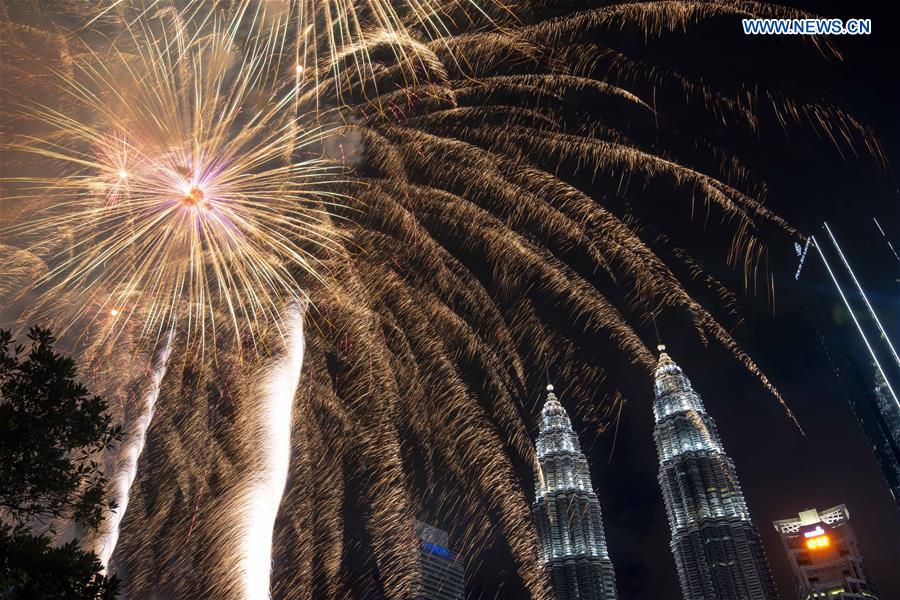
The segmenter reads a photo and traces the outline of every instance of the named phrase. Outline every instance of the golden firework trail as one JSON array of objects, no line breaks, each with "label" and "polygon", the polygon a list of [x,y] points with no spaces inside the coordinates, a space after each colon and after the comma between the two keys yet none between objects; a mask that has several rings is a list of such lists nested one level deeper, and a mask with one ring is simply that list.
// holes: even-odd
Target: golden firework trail
[{"label": "golden firework trail", "polygon": [[88,26],[115,17],[128,21],[141,19],[150,12],[170,7],[186,19],[208,18],[217,13],[228,13],[233,20],[231,27],[258,32],[278,32],[285,44],[279,51],[291,58],[296,80],[317,89],[322,85],[335,85],[335,95],[326,99],[329,104],[316,104],[315,110],[327,110],[334,107],[330,103],[342,101],[342,91],[360,82],[372,82],[384,64],[381,54],[386,53],[409,80],[415,81],[416,68],[423,58],[418,51],[428,42],[435,42],[449,50],[454,36],[461,32],[498,28],[518,20],[512,7],[498,0],[293,0],[186,0],[182,2],[167,0],[115,0],[85,11]]},{"label": "golden firework trail", "polygon": [[135,478],[139,459],[144,448],[148,429],[151,423],[162,380],[165,375],[172,344],[172,330],[165,337],[153,359],[147,385],[140,388],[140,400],[133,409],[137,414],[127,420],[128,429],[124,434],[124,441],[117,450],[114,464],[110,470],[113,475],[109,485],[111,498],[115,507],[108,510],[99,531],[89,533],[90,541],[86,544],[97,556],[105,569],[109,563],[117,542],[120,531],[119,527],[123,516],[127,510],[130,490]]},{"label": "golden firework trail", "polygon": [[294,305],[287,308],[284,320],[287,333],[282,352],[266,361],[253,376],[254,388],[246,397],[248,404],[243,406],[236,427],[240,428],[249,442],[248,459],[252,466],[247,476],[238,481],[233,493],[229,494],[222,512],[221,540],[227,551],[222,573],[225,582],[234,582],[233,588],[223,586],[226,596],[260,600],[270,598],[270,575],[272,564],[272,545],[276,519],[289,472],[293,406],[303,364],[304,348],[303,320],[307,307]]},{"label": "golden firework trail", "polygon": [[[119,507],[109,512],[101,530],[87,535],[86,544],[107,568],[116,546],[172,349],[185,352],[195,344],[239,356],[247,336],[256,343],[265,330],[267,344],[277,348],[283,307],[304,297],[300,281],[319,277],[310,249],[332,245],[334,232],[325,219],[338,195],[326,186],[337,170],[313,151],[324,131],[294,111],[298,90],[295,85],[271,86],[279,72],[277,27],[236,39],[241,24],[165,11],[125,23],[126,33],[103,52],[88,46],[72,59],[69,70],[54,69],[55,84],[64,91],[60,104],[34,103],[21,106],[21,116],[39,124],[40,134],[20,134],[6,149],[30,157],[43,167],[41,175],[7,178],[3,183],[16,191],[4,200],[35,207],[4,234],[12,238],[37,240],[26,250],[7,251],[21,265],[1,281],[10,290],[28,276],[42,293],[23,318],[54,322],[65,331],[87,325],[77,336],[83,359],[101,367],[87,376],[109,393],[128,436],[107,460],[111,498]],[[222,525],[222,537],[230,542],[239,579],[223,588],[237,597],[266,597],[272,526],[286,477],[289,443],[274,444],[274,431],[290,432],[292,389],[275,399],[273,388],[270,401],[243,406],[247,420],[262,419],[247,435],[261,446],[253,465],[273,472],[269,479],[256,471],[236,488]],[[148,374],[129,376],[131,369],[114,372],[119,385],[103,386],[99,374],[113,372],[120,356],[142,365],[155,338],[162,338]],[[295,321],[288,310],[283,342],[296,342]],[[295,368],[284,377],[299,377],[299,362]]]},{"label": "golden firework trail", "polygon": [[[622,378],[613,375],[628,362],[651,373],[656,363],[639,333],[653,315],[685,316],[703,342],[714,341],[728,350],[779,399],[778,392],[729,332],[736,296],[677,245],[676,238],[692,225],[651,204],[705,205],[711,243],[719,229],[733,241],[722,248],[730,263],[742,267],[748,288],[764,267],[766,234],[800,237],[770,206],[765,189],[727,150],[697,139],[712,157],[700,168],[665,147],[660,115],[700,103],[727,126],[758,131],[764,113],[781,125],[806,124],[840,145],[864,144],[877,157],[881,150],[868,131],[840,108],[803,103],[749,84],[735,93],[697,82],[667,67],[672,56],[654,56],[651,48],[639,60],[618,46],[613,32],[629,26],[649,37],[677,32],[713,16],[799,16],[798,12],[757,2],[635,2],[543,19],[543,3],[528,1],[487,20],[455,18],[457,3],[375,1],[168,3],[115,2],[101,19],[127,24],[125,40],[147,35],[147,50],[101,54],[90,64],[127,64],[97,82],[96,100],[85,104],[83,116],[58,121],[55,128],[95,131],[108,112],[124,118],[136,111],[107,93],[118,82],[153,81],[159,119],[92,135],[82,150],[95,210],[166,197],[168,218],[180,214],[206,242],[220,224],[201,212],[245,169],[198,168],[239,142],[246,151],[226,155],[254,173],[275,171],[280,185],[265,188],[265,217],[288,208],[278,201],[291,195],[312,200],[313,211],[286,230],[262,271],[252,270],[253,293],[238,298],[238,277],[212,265],[257,265],[254,252],[237,257],[227,235],[215,247],[230,252],[210,265],[205,287],[184,284],[194,263],[174,260],[166,276],[144,281],[134,294],[154,300],[146,306],[153,323],[173,307],[157,289],[188,289],[190,322],[259,320],[255,353],[237,353],[233,327],[199,330],[218,350],[213,357],[192,352],[186,336],[176,336],[156,396],[109,570],[123,574],[125,593],[168,597],[275,598],[410,597],[417,588],[413,517],[444,526],[469,558],[473,578],[495,540],[503,539],[531,598],[546,596],[522,474],[536,462],[530,432],[538,412],[529,399],[549,363],[580,418],[605,428],[625,402]],[[342,202],[310,195],[293,158],[311,138],[326,159],[351,169],[339,192]],[[226,99],[240,92],[224,80],[210,90],[204,84],[217,65],[251,89],[230,113]],[[22,143],[35,157],[56,159],[66,136]],[[64,273],[34,245],[50,272],[72,278],[85,245],[74,235],[76,250]],[[204,116],[202,97],[232,119],[232,129]],[[4,280],[12,283],[43,273],[39,264],[25,265]],[[129,272],[94,259],[93,277]],[[164,62],[142,56],[192,57],[157,70]],[[166,176],[149,177],[146,164],[167,165]],[[159,31],[146,24],[151,14],[168,15]],[[167,132],[162,142],[145,134],[150,124]],[[65,219],[80,203],[40,219]],[[286,279],[309,265],[319,276]],[[305,313],[284,306],[308,297]],[[157,261],[191,252],[149,253]],[[221,136],[182,136],[183,131],[219,132]],[[97,252],[119,229],[95,239]],[[40,190],[44,178],[16,182]],[[137,219],[158,204],[133,207]],[[318,190],[320,162],[309,165]],[[186,242],[175,228],[165,239]],[[652,207],[641,215],[629,203]]]},{"label": "golden firework trail", "polygon": [[33,245],[48,245],[48,240],[64,238],[57,253],[45,258],[49,271],[35,283],[42,289],[42,304],[59,309],[59,296],[77,289],[86,297],[99,293],[109,302],[101,309],[130,315],[139,310],[148,333],[159,334],[179,314],[181,329],[201,343],[216,338],[216,330],[225,326],[240,334],[276,321],[283,301],[303,298],[299,280],[319,277],[312,252],[334,243],[334,232],[325,219],[337,195],[326,186],[337,170],[314,151],[323,131],[291,110],[298,90],[292,84],[272,86],[281,66],[275,59],[280,41],[277,30],[254,38],[241,48],[236,42],[238,24],[208,16],[200,22],[164,12],[126,24],[127,33],[102,53],[88,48],[72,59],[70,73],[56,69],[56,84],[64,93],[60,106],[38,103],[21,106],[21,117],[38,123],[43,133],[16,136],[5,150],[30,156],[44,169],[40,176],[6,177],[6,202],[34,206],[28,217],[3,231],[6,236],[30,239]]}]

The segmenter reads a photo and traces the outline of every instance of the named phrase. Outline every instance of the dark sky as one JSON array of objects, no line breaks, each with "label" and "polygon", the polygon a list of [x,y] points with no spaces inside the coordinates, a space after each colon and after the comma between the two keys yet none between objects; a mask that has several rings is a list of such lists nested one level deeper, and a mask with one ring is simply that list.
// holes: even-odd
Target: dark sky
[{"label": "dark sky", "polygon": [[[853,364],[866,379],[874,375],[865,351],[817,255],[810,252],[799,282],[792,277],[798,265],[792,239],[779,230],[763,235],[768,247],[768,268],[775,281],[774,309],[765,289],[744,291],[742,269],[725,266],[723,248],[733,230],[716,223],[705,225],[702,218],[689,223],[675,240],[732,290],[738,291],[742,324],[726,318],[734,336],[779,389],[806,433],[802,435],[773,397],[730,354],[715,343],[704,349],[684,315],[667,313],[660,318],[660,330],[672,356],[684,368],[717,424],[727,452],[734,460],[753,517],[760,531],[781,598],[795,599],[789,566],[772,523],[812,507],[824,509],[844,502],[849,507],[852,524],[882,600],[900,598],[900,510],[890,494],[847,399],[862,392]],[[877,217],[894,244],[900,249],[900,197],[894,172],[879,167],[870,155],[843,150],[843,155],[807,127],[781,131],[770,114],[761,111],[763,126],[757,134],[740,127],[703,124],[704,107],[671,112],[676,99],[659,94],[658,145],[691,162],[697,153],[678,143],[702,137],[727,148],[768,185],[768,204],[802,232],[820,237],[823,219],[831,223],[893,339],[900,340],[900,268],[871,219]],[[900,95],[896,68],[900,47],[885,6],[869,0],[851,4],[803,0],[794,5],[827,17],[873,19],[872,36],[831,38],[846,60],[823,60],[810,43],[796,39],[743,36],[738,19],[722,19],[650,42],[653,57],[672,55],[671,66],[688,76],[726,87],[732,82],[746,82],[780,90],[801,101],[829,99],[875,129],[892,166],[900,165],[900,129],[897,117]],[[603,508],[608,543],[622,599],[649,600],[680,597],[666,517],[657,481],[657,458],[652,436],[652,383],[643,372],[625,366],[611,373],[628,397],[612,455],[613,434],[599,435],[573,414]],[[510,558],[500,545],[476,577],[474,597],[519,597]],[[681,197],[655,197],[638,192],[627,202],[640,221],[666,224],[690,221],[689,204]],[[640,53],[645,39],[629,29],[613,34],[631,52]],[[575,399],[566,396],[565,381],[554,381],[571,414]],[[652,328],[641,333],[649,346],[655,344]],[[654,230],[650,224],[643,238],[650,239]]]},{"label": "dark sky", "polygon": [[[807,433],[802,436],[764,389],[719,347],[703,348],[687,329],[673,321],[661,325],[671,356],[685,369],[717,423],[726,448],[734,460],[754,519],[759,528],[782,598],[794,598],[788,565],[771,522],[810,507],[824,508],[846,502],[865,557],[883,599],[900,598],[900,511],[891,497],[844,394],[857,393],[846,365],[853,356],[862,367],[869,367],[861,345],[817,256],[811,253],[798,284],[792,278],[798,262],[789,239],[770,238],[769,266],[777,279],[774,316],[764,293],[741,296],[744,321],[733,333],[781,391]],[[770,187],[771,205],[805,232],[819,235],[822,219],[829,219],[895,340],[900,329],[900,268],[871,221],[877,217],[897,248],[900,243],[900,199],[894,174],[878,170],[869,157],[841,159],[836,152],[810,135],[776,135],[744,143],[738,154]],[[656,455],[652,440],[651,391],[648,385],[645,395],[631,395],[611,461],[609,436],[599,439],[590,456],[595,484],[603,505],[608,540],[622,599],[655,599],[679,596],[665,513],[656,479]],[[836,100],[875,129],[893,166],[900,164],[900,139],[897,115],[900,93],[895,67],[900,48],[884,5],[869,1],[847,3],[806,1],[797,5],[825,16],[873,18],[873,36],[834,39],[846,58],[845,63],[828,62],[796,75],[794,83],[802,94],[804,85]],[[776,38],[759,38],[745,60],[772,71],[774,78],[785,75],[779,52],[791,51]],[[707,259],[706,265],[734,289],[741,289],[740,271],[716,267],[715,256],[699,243],[690,250]],[[715,34],[708,40],[692,40],[717,52]],[[844,367],[838,375],[826,355],[826,347],[834,363]],[[776,51],[759,50],[762,44],[772,44]],[[581,443],[590,444],[592,436],[585,432]],[[730,35],[740,36],[737,23]],[[723,71],[735,65],[723,62]]]}]

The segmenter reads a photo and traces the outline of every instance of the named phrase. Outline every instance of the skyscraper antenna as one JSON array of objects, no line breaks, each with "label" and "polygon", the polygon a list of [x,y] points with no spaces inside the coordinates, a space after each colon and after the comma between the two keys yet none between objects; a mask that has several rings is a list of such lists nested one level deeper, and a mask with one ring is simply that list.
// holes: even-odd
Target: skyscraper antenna
[{"label": "skyscraper antenna", "polygon": [[665,345],[662,343],[661,338],[655,317],[655,312],[651,316],[651,317],[657,341],[657,349],[661,352],[665,351]]}]

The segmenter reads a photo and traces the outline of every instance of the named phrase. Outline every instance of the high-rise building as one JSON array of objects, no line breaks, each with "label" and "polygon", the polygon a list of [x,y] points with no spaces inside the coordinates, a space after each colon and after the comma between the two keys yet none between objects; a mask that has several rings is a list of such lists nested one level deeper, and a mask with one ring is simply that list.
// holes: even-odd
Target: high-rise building
[{"label": "high-rise building", "polygon": [[773,525],[780,535],[791,567],[797,596],[800,600],[826,599],[831,600],[876,600],[877,595],[863,560],[858,543],[849,522],[849,510],[842,504],[822,511],[811,509],[800,512],[797,517],[776,521]]},{"label": "high-rise building", "polygon": [[[886,380],[879,369],[875,369],[874,406],[877,410],[869,417],[873,422],[870,426],[863,422],[863,429],[866,434],[895,502],[900,508],[900,406],[893,396]],[[857,415],[861,412],[857,409]]]},{"label": "high-rise building", "polygon": [[415,597],[419,600],[464,600],[465,596],[464,585],[464,574],[465,570],[463,557],[449,548],[449,536],[447,532],[422,522],[415,521],[415,532],[419,545],[419,557],[421,572],[421,577],[419,593]]},{"label": "high-rise building", "polygon": [[900,508],[900,409],[879,369],[866,363],[861,357],[848,350],[833,345],[835,352],[832,356],[838,368],[838,376],[849,401],[850,405],[884,478],[886,486],[898,508]]},{"label": "high-rise building", "polygon": [[[845,327],[828,326],[820,329],[820,342],[827,353],[845,394],[871,449],[895,503],[900,508],[900,375],[900,360],[890,338],[863,287],[864,277],[853,270],[850,264],[850,253],[840,246],[833,231],[827,224],[823,224],[824,233],[822,245],[812,236],[812,246],[816,249],[850,319]],[[830,302],[821,302],[822,296],[817,292],[808,306],[811,317],[824,323],[833,324],[833,315],[836,305]],[[881,275],[893,266],[875,263],[876,267],[867,271]],[[854,341],[851,327],[855,328],[859,338]],[[878,260],[873,255],[866,255],[867,261]]]},{"label": "high-rise building", "polygon": [[536,476],[536,498],[532,508],[540,540],[540,558],[549,570],[557,600],[614,600],[616,596],[614,572],[607,550],[599,500],[593,490],[587,462],[567,414],[555,395],[553,386],[549,384],[536,446],[539,466]]},{"label": "high-rise building", "polygon": [[700,398],[679,366],[666,354],[664,346],[659,345],[660,355],[655,375],[654,436],[660,462],[659,477],[672,535],[671,543],[683,595],[686,600],[773,600],[777,597],[758,531],[752,521],[731,459],[726,455],[713,420],[706,412]]}]

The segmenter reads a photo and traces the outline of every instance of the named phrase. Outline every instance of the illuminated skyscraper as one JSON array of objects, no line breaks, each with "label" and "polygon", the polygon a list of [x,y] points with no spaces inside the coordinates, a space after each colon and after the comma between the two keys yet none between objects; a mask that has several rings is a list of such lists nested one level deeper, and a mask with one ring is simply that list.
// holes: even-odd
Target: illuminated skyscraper
[{"label": "illuminated skyscraper", "polygon": [[543,408],[537,443],[539,470],[536,474],[536,498],[532,508],[541,543],[541,559],[550,571],[557,600],[614,600],[616,596],[614,572],[607,550],[599,501],[592,488],[588,465],[568,416],[553,392],[553,385],[548,385],[546,402]]},{"label": "illuminated skyscraper", "polygon": [[419,600],[464,600],[465,596],[464,585],[464,563],[461,556],[449,548],[449,537],[446,532],[416,520],[415,531],[419,544],[419,559],[421,571],[420,591],[414,596]]},{"label": "illuminated skyscraper", "polygon": [[665,346],[659,345],[660,355],[655,375],[654,436],[660,462],[659,477],[672,534],[671,546],[675,559],[683,595],[688,600],[773,600],[777,597],[758,531],[752,522],[731,460],[725,453],[714,422],[706,413],[702,401],[681,369],[665,352]]},{"label": "illuminated skyscraper", "polygon": [[827,599],[832,600],[877,600],[877,595],[866,568],[854,533],[849,523],[849,510],[842,504],[822,511],[811,509],[800,512],[797,517],[774,522],[774,527],[781,537],[792,571],[797,597],[801,600]]},{"label": "illuminated skyscraper", "polygon": [[[844,327],[826,327],[821,340],[835,367],[854,413],[874,455],[896,504],[900,509],[900,400],[898,396],[900,377],[900,359],[888,330],[883,325],[863,286],[863,281],[851,267],[848,255],[840,246],[834,233],[827,223],[823,223],[824,230],[831,243],[831,248],[810,237],[863,345],[848,344],[847,331]],[[820,307],[810,307],[813,314],[817,313],[831,324],[833,306],[828,302]],[[873,384],[871,371],[866,368],[862,357],[866,357],[874,371],[875,379]],[[875,272],[883,274],[883,270],[877,267]],[[838,267],[839,263],[843,265],[845,274]],[[876,221],[880,234],[885,234]]]},{"label": "illuminated skyscraper", "polygon": [[900,508],[900,406],[894,399],[886,381],[880,371],[875,369],[874,404],[875,411],[866,412],[858,407],[854,406],[854,410],[860,419],[864,431],[869,441],[895,502]]}]

